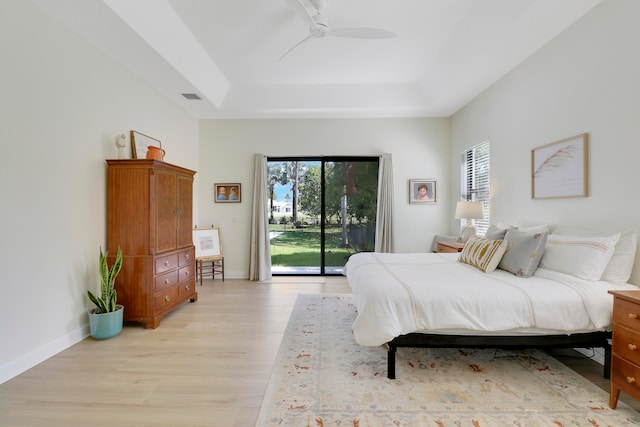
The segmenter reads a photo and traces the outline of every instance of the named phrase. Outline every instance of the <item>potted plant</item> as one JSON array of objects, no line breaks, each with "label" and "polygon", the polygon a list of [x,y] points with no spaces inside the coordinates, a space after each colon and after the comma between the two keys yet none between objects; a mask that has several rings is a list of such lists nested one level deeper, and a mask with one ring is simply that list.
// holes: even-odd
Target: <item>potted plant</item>
[{"label": "potted plant", "polygon": [[101,340],[111,338],[119,334],[122,330],[124,306],[117,304],[117,293],[115,287],[115,280],[122,266],[122,252],[119,246],[117,255],[114,263],[110,270],[107,261],[108,252],[104,253],[100,247],[99,269],[100,281],[100,296],[96,296],[88,289],[88,297],[97,307],[89,311],[89,315],[90,333],[93,338]]}]

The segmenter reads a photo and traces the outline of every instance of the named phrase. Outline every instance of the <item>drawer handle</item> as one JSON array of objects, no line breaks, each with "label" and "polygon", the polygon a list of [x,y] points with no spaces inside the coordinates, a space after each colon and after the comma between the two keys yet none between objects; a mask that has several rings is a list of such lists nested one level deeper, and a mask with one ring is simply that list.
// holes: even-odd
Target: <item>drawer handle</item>
[{"label": "drawer handle", "polygon": [[189,260],[190,258],[190,254],[186,254],[185,257],[186,260]]},{"label": "drawer handle", "polygon": [[170,285],[170,280],[167,278],[165,278],[164,283],[168,285],[169,283]]},{"label": "drawer handle", "polygon": [[170,264],[168,260],[165,260],[164,264],[165,266],[169,266]]},{"label": "drawer handle", "polygon": [[636,381],[635,377],[627,377],[626,379],[627,383],[632,384],[636,382]]},{"label": "drawer handle", "polygon": [[637,350],[637,345],[633,344],[628,344],[628,346],[627,346],[630,351],[634,351]]},{"label": "drawer handle", "polygon": [[628,318],[633,319],[637,319],[638,317],[638,315],[634,313],[629,313],[628,316]]},{"label": "drawer handle", "polygon": [[171,299],[169,295],[167,295],[166,297],[165,295],[165,300],[166,302],[170,302]]},{"label": "drawer handle", "polygon": [[189,271],[185,271],[185,276],[189,276],[190,272],[189,274]]},{"label": "drawer handle", "polygon": [[190,286],[188,285],[185,286],[186,291],[189,291],[190,290]]}]

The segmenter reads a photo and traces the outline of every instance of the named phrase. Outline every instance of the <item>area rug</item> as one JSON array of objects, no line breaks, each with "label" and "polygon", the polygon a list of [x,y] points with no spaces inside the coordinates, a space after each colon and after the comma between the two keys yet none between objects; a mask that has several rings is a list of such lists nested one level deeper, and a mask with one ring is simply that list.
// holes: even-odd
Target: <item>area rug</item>
[{"label": "area rug", "polygon": [[621,402],[616,410],[608,408],[608,394],[555,359],[537,350],[455,349],[397,349],[396,380],[386,378],[386,349],[382,347],[364,347],[356,344],[350,328],[357,314],[351,295],[299,295],[296,302],[272,371],[256,426],[326,427],[331,426],[371,427],[428,426],[440,427],[449,426],[493,427],[504,426],[547,426],[556,427],[583,426],[616,427],[640,425],[640,414]]}]

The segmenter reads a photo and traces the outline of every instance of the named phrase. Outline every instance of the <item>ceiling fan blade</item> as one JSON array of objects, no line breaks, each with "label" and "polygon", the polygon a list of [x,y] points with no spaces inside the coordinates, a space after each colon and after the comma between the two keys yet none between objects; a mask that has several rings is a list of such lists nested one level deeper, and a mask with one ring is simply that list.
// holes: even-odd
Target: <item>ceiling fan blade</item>
[{"label": "ceiling fan blade", "polygon": [[279,62],[295,49],[313,37],[310,35],[308,36],[302,40],[285,52],[278,60],[278,62]]},{"label": "ceiling fan blade", "polygon": [[313,16],[309,11],[305,5],[304,6],[303,0],[285,0],[289,5],[295,12],[299,16],[309,25],[314,25]]},{"label": "ceiling fan blade", "polygon": [[386,30],[379,29],[373,28],[365,28],[346,28],[332,29],[326,34],[333,36],[350,38],[365,39],[386,39],[398,37],[393,33]]}]

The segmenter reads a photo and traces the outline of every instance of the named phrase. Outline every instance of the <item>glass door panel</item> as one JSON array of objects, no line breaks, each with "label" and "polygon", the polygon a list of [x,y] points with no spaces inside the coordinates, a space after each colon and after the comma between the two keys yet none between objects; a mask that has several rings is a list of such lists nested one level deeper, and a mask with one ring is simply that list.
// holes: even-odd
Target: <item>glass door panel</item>
[{"label": "glass door panel", "polygon": [[272,273],[276,275],[283,274],[341,274],[344,265],[351,254],[361,251],[372,251],[374,247],[378,162],[378,158],[340,158],[324,159],[302,158],[268,160],[269,210]]}]

